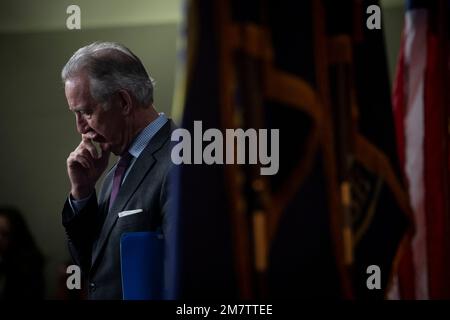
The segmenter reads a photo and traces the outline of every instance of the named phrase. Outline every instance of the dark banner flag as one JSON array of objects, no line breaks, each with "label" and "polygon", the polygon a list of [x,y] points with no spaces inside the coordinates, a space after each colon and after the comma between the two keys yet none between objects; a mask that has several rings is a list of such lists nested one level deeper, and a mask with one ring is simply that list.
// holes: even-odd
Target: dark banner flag
[{"label": "dark banner flag", "polygon": [[[384,298],[392,282],[393,269],[412,233],[412,219],[407,194],[401,182],[401,177],[396,153],[395,134],[390,94],[389,80],[382,25],[381,29],[369,28],[368,23],[370,7],[379,7],[378,1],[345,1],[339,2],[327,1],[327,29],[330,46],[330,83],[333,106],[333,116],[337,141],[338,174],[342,188],[348,184],[350,191],[350,202],[344,214],[349,216],[352,233],[353,261],[350,267],[355,298]],[[378,266],[382,274],[381,290],[371,290],[367,288],[368,266]]]},{"label": "dark banner flag", "polygon": [[[278,166],[274,174],[262,175],[263,164],[180,164],[172,181],[177,194],[173,213],[178,219],[178,226],[174,233],[176,254],[169,261],[178,286],[171,288],[171,297],[192,298],[210,298],[225,297],[246,299],[320,297],[333,299],[348,298],[384,298],[389,285],[395,261],[409,225],[409,201],[399,177],[389,86],[382,31],[366,29],[366,7],[377,2],[355,1],[197,1],[188,2],[186,44],[183,110],[181,125],[195,136],[195,121],[202,121],[202,129],[217,128],[223,133],[228,129],[278,130],[280,142],[269,139],[267,150],[278,153]],[[380,288],[373,290],[367,286],[373,265],[381,272]],[[247,151],[252,148],[249,137],[245,145]],[[247,163],[252,152],[246,151]]]},{"label": "dark banner flag", "polygon": [[[225,165],[189,164],[181,164],[175,168],[172,185],[175,192],[175,201],[173,207],[173,214],[177,221],[176,228],[169,236],[168,280],[169,284],[167,297],[171,299],[176,298],[205,299],[237,297],[237,281],[235,269],[232,233],[231,213],[235,210],[226,182]],[[215,17],[213,1],[192,1],[186,6],[187,22],[187,50],[182,58],[186,59],[186,87],[183,100],[184,109],[182,114],[181,127],[187,129],[194,138],[194,121],[202,121],[203,132],[209,128],[222,128],[220,109],[222,92],[219,80],[220,54],[218,41],[217,22]]]}]

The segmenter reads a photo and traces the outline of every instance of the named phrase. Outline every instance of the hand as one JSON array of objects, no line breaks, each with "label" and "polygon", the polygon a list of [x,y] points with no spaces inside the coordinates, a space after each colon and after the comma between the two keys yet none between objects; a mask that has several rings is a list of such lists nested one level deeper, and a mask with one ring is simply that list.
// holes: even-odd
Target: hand
[{"label": "hand", "polygon": [[94,191],[96,182],[105,170],[107,166],[110,154],[109,150],[102,150],[102,154],[99,155],[91,140],[84,135],[82,135],[82,140],[76,149],[71,153],[67,159],[67,166],[68,174],[71,184],[71,195],[76,201],[87,197]]}]

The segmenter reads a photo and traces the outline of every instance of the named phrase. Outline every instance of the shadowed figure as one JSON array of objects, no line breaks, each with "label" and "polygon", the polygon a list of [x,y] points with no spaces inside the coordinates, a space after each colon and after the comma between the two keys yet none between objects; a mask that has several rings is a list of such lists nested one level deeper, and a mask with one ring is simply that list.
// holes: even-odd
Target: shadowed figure
[{"label": "shadowed figure", "polygon": [[0,207],[0,300],[25,299],[43,299],[45,286],[43,273],[44,259],[42,254],[38,248],[21,213],[17,209],[10,207]]}]

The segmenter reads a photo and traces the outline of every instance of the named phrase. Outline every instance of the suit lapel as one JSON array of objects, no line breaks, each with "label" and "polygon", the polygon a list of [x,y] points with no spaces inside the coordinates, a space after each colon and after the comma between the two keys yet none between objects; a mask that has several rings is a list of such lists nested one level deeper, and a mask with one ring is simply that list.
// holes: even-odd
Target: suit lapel
[{"label": "suit lapel", "polygon": [[[172,125],[172,121],[170,119],[158,132],[151,140],[147,146],[136,160],[127,177],[120,189],[115,201],[108,213],[100,233],[98,241],[93,253],[92,266],[93,267],[115,224],[118,218],[118,213],[124,209],[129,200],[139,187],[142,181],[147,175],[157,161],[157,159],[154,155],[155,152],[160,149],[167,140],[169,138]],[[111,191],[111,179],[108,178],[109,182],[107,194],[109,199]],[[107,211],[108,206],[106,206]]]}]

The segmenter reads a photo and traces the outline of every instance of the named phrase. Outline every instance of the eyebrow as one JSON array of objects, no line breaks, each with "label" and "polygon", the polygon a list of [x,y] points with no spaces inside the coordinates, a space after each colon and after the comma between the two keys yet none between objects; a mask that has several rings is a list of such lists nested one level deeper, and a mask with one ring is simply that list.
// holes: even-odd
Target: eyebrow
[{"label": "eyebrow", "polygon": [[80,105],[82,106],[78,106],[71,108],[73,107],[69,107],[69,109],[73,112],[85,111],[86,110],[90,108],[86,105]]}]

